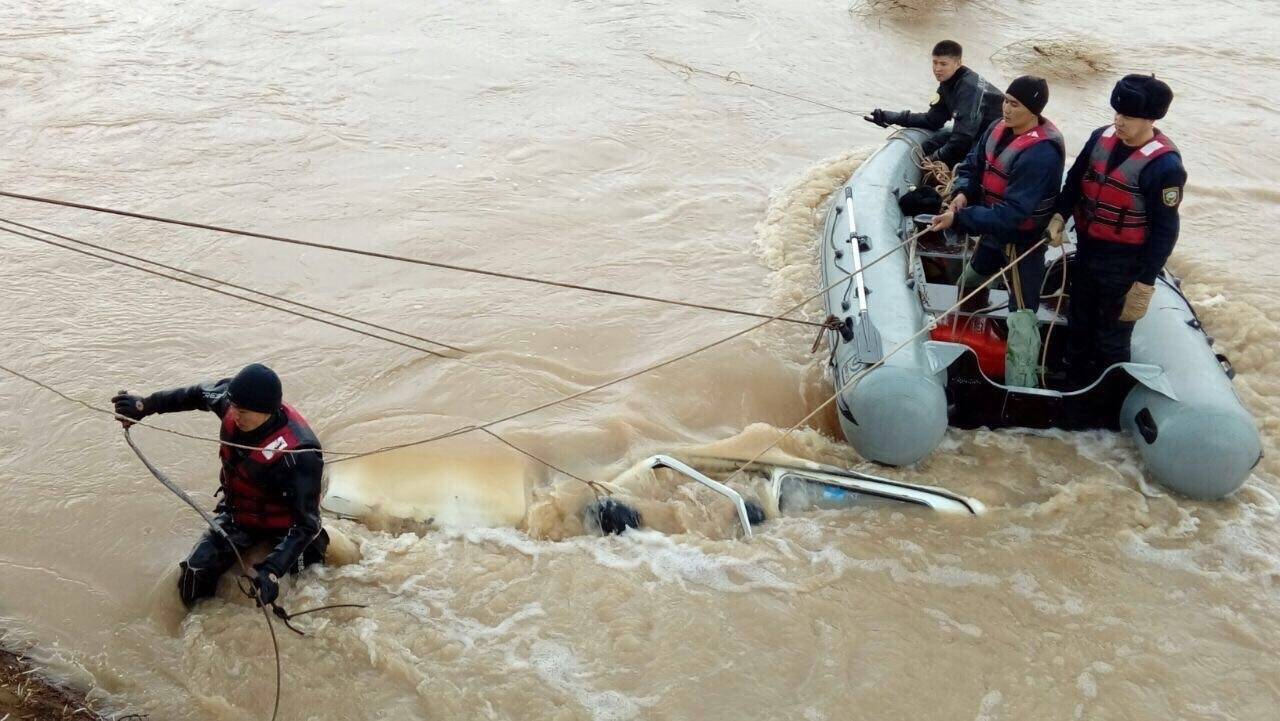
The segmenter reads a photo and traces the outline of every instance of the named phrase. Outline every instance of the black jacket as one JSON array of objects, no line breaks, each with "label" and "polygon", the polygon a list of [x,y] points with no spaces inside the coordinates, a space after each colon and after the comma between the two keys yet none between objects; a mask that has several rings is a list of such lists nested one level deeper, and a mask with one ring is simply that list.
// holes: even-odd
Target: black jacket
[{"label": "black jacket", "polygon": [[[293,524],[262,564],[280,576],[297,563],[302,553],[321,531],[320,504],[323,464],[321,452],[290,454],[274,467],[278,470],[270,485],[287,499],[293,513]],[[212,412],[223,418],[230,404],[226,393],[231,379],[223,379],[215,383],[196,385],[153,393],[145,399],[144,406],[151,413],[167,413],[198,410]],[[248,433],[236,432],[233,442],[253,447],[288,423],[283,412],[278,410],[263,426]],[[298,446],[302,448],[314,447],[319,451],[320,445],[317,441]],[[221,501],[215,511],[222,512],[228,510]],[[237,453],[247,453],[241,449],[233,449]]]},{"label": "black jacket", "polygon": [[[1058,195],[1065,162],[1062,150],[1053,142],[1041,142],[1021,153],[1009,169],[1008,185],[1002,202],[987,208],[983,197],[982,181],[986,168],[986,140],[995,129],[994,125],[982,134],[965,161],[956,168],[955,192],[964,194],[970,203],[956,214],[954,228],[966,234],[991,236],[1001,246],[1012,242],[1022,250],[1039,239],[1043,231],[1043,224],[1031,231],[1019,230],[1018,225],[1034,215],[1036,208],[1049,208]],[[1006,140],[1013,140],[1013,132],[1006,128]]]},{"label": "black jacket", "polygon": [[887,114],[886,120],[890,123],[910,128],[922,128],[938,132],[950,120],[954,120],[951,134],[928,139],[923,146],[924,154],[953,166],[963,160],[991,123],[1000,118],[1002,113],[1003,93],[966,66],[961,66],[951,78],[939,85],[935,99],[925,113],[907,111]]}]

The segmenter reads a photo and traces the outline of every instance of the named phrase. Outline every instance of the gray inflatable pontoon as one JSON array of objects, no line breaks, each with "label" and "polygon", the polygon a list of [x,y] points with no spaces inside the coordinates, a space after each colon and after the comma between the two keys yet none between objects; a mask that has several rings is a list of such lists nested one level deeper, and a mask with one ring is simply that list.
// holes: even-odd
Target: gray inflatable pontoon
[{"label": "gray inflatable pontoon", "polygon": [[[861,288],[853,277],[826,293],[826,308],[843,326],[826,334],[832,347],[831,366],[835,388],[845,387],[836,401],[841,425],[848,440],[864,458],[890,465],[911,464],[931,454],[949,427],[1109,428],[1130,433],[1152,477],[1170,490],[1198,499],[1222,498],[1240,487],[1261,458],[1260,431],[1234,391],[1230,362],[1215,352],[1192,307],[1167,271],[1158,279],[1148,314],[1135,325],[1131,362],[1110,367],[1088,388],[1065,390],[1056,378],[1066,340],[1066,316],[1059,297],[1044,298],[1038,310],[1042,342],[1051,331],[1041,389],[1006,386],[989,372],[993,366],[979,359],[978,348],[953,333],[931,340],[943,323],[985,328],[989,337],[1000,337],[1007,317],[1005,291],[993,290],[986,308],[943,315],[957,301],[954,283],[968,254],[968,244],[934,234],[923,236],[913,249],[901,243],[920,228],[899,211],[898,198],[922,180],[910,151],[927,136],[919,130],[900,131],[860,167],[835,196],[820,239],[824,287],[867,265]],[[1046,291],[1057,291],[1072,249],[1071,242],[1046,254]],[[854,382],[848,382],[883,358],[884,363]]]}]

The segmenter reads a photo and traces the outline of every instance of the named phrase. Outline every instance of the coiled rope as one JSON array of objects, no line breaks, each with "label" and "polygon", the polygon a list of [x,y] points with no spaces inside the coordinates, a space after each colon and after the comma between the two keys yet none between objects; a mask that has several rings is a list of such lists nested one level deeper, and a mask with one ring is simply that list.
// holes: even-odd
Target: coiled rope
[{"label": "coiled rope", "polygon": [[952,168],[945,162],[935,159],[928,159],[919,145],[912,143],[911,150],[911,156],[913,161],[922,172],[924,176],[932,176],[939,185],[939,191],[945,200],[950,198],[954,190],[954,185],[957,178]]}]

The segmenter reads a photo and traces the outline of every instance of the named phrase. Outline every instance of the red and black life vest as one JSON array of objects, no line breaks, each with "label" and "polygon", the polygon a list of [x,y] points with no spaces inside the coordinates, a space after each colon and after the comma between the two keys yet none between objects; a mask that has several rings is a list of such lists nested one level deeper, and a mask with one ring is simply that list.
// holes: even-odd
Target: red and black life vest
[{"label": "red and black life vest", "polygon": [[[985,146],[985,169],[982,177],[983,203],[989,208],[1003,202],[1008,185],[1010,170],[1018,157],[1032,147],[1042,142],[1053,142],[1065,158],[1065,142],[1061,133],[1051,121],[1043,118],[1037,127],[1014,138],[1002,152],[996,153],[999,142],[1007,127],[1003,120],[997,122],[988,135]],[[1052,214],[1058,196],[1056,192],[1046,198],[1042,198],[1033,211],[1032,215],[1019,223],[1017,230],[1027,232],[1043,230]]]},{"label": "red and black life vest", "polygon": [[1120,142],[1114,126],[1109,126],[1101,133],[1091,153],[1089,165],[1081,181],[1081,198],[1075,210],[1076,227],[1079,233],[1095,240],[1138,246],[1146,242],[1148,231],[1148,221],[1145,201],[1139,187],[1140,174],[1151,162],[1164,155],[1178,150],[1171,140],[1157,129],[1151,141],[1136,150],[1123,162],[1109,172],[1106,168],[1113,151]]},{"label": "red and black life vest", "polygon": [[[222,463],[221,483],[224,496],[223,503],[237,524],[252,530],[285,533],[297,520],[279,479],[282,473],[289,473],[295,462],[285,451],[302,447],[320,448],[318,440],[306,420],[291,406],[284,404],[282,408],[287,423],[255,444],[262,450],[248,451],[223,444],[219,450]],[[222,441],[235,443],[236,428],[233,417],[229,414],[223,418],[220,434]]]}]

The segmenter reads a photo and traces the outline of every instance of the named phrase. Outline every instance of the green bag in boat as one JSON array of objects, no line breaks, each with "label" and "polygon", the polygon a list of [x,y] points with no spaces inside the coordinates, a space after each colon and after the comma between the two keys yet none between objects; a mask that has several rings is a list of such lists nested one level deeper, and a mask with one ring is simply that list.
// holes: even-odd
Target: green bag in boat
[{"label": "green bag in boat", "polygon": [[1007,319],[1008,331],[1005,370],[1005,384],[1009,386],[1026,387],[1036,387],[1041,338],[1039,333],[1036,315],[1032,310],[1025,309],[1012,312]]}]

